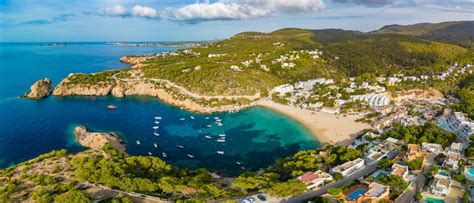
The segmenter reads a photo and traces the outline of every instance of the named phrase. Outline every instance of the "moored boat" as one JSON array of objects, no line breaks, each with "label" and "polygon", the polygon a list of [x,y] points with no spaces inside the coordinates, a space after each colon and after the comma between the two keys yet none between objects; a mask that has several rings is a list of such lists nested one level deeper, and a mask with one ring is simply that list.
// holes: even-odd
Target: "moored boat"
[{"label": "moored boat", "polygon": [[224,155],[224,151],[217,151],[217,153],[222,155],[223,153]]},{"label": "moored boat", "polygon": [[154,147],[157,148],[159,146],[155,143],[154,142]]},{"label": "moored boat", "polygon": [[176,145],[176,147],[180,149],[184,149],[185,147],[181,145]]},{"label": "moored boat", "polygon": [[162,154],[162,157],[166,158],[167,156],[167,155],[164,151]]},{"label": "moored boat", "polygon": [[108,104],[107,109],[112,110],[114,110],[118,107],[114,105],[109,105]]},{"label": "moored boat", "polygon": [[158,126],[153,126],[153,129],[158,129],[160,127]]},{"label": "moored boat", "polygon": [[139,140],[137,140],[136,143],[138,145],[140,145],[141,144]]},{"label": "moored boat", "polygon": [[188,154],[186,155],[190,158],[194,158],[194,156],[190,154]]}]

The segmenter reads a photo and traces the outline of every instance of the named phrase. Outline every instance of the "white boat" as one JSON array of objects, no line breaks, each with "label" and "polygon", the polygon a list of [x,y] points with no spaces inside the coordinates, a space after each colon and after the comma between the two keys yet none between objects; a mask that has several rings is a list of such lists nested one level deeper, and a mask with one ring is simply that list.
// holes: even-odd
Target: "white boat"
[{"label": "white boat", "polygon": [[246,168],[242,166],[241,169],[243,170],[247,169]]},{"label": "white boat", "polygon": [[161,122],[157,121],[154,121],[155,124],[159,124]]},{"label": "white boat", "polygon": [[219,119],[215,119],[216,122],[221,122],[223,120]]},{"label": "white boat", "polygon": [[225,139],[217,139],[216,142],[221,142],[221,143],[225,142]]},{"label": "white boat", "polygon": [[180,149],[184,149],[185,147],[181,145],[176,145],[176,147]]},{"label": "white boat", "polygon": [[219,119],[219,117],[214,117],[215,120]]},{"label": "white boat", "polygon": [[191,119],[195,119],[195,117],[194,116],[190,116]]},{"label": "white boat", "polygon": [[160,127],[158,126],[153,126],[153,129],[158,129]]},{"label": "white boat", "polygon": [[155,136],[159,136],[160,134],[155,132],[153,133]]},{"label": "white boat", "polygon": [[206,120],[210,119],[208,118],[210,117],[205,117]]},{"label": "white boat", "polygon": [[157,148],[158,148],[158,146],[155,142],[154,144],[154,147]]},{"label": "white boat", "polygon": [[161,120],[163,118],[159,116],[156,117],[153,117],[157,120]]},{"label": "white boat", "polygon": [[225,137],[227,135],[223,134],[219,134],[220,137]]},{"label": "white boat", "polygon": [[188,154],[186,155],[190,158],[194,158],[194,156],[190,154]]},{"label": "white boat", "polygon": [[241,165],[241,163],[239,162],[234,162],[238,165]]},{"label": "white boat", "polygon": [[150,152],[148,152],[148,155],[152,156],[152,153]]},{"label": "white boat", "polygon": [[180,118],[181,121],[184,121],[186,119],[184,118]]},{"label": "white boat", "polygon": [[209,139],[213,139],[212,138],[211,136],[205,136],[205,138]]},{"label": "white boat", "polygon": [[218,121],[217,126],[223,126],[223,125],[220,121],[219,123]]},{"label": "white boat", "polygon": [[141,144],[139,140],[137,140],[136,143],[138,145],[140,145]]},{"label": "white boat", "polygon": [[211,125],[207,125],[208,128],[211,128],[213,126]]},{"label": "white boat", "polygon": [[164,152],[163,151],[162,155],[165,159],[167,156],[168,155]]},{"label": "white boat", "polygon": [[217,153],[222,155],[223,153],[224,155],[224,151],[217,151]]}]

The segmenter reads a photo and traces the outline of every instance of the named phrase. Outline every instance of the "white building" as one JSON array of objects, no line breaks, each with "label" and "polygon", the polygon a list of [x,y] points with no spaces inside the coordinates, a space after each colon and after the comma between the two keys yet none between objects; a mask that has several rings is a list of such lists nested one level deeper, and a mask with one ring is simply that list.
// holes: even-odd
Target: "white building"
[{"label": "white building", "polygon": [[366,94],[364,95],[357,95],[351,96],[351,101],[363,101],[367,103],[372,107],[381,107],[386,106],[390,104],[390,99],[384,95],[382,94]]},{"label": "white building", "polygon": [[307,190],[310,190],[318,188],[322,186],[327,182],[333,181],[333,177],[329,174],[319,170],[315,172],[308,172],[298,177],[298,181],[299,180],[304,183],[307,186]]},{"label": "white building", "polygon": [[435,153],[438,154],[442,152],[443,150],[442,146],[439,144],[423,142],[422,145],[422,150],[429,152]]},{"label": "white building", "polygon": [[465,143],[467,144],[471,141],[470,140],[469,136],[474,134],[474,122],[473,122],[468,118],[467,118],[465,114],[461,112],[454,112],[454,113],[447,116],[442,116],[438,121],[438,123],[445,126],[445,129],[454,133]]},{"label": "white building", "polygon": [[321,108],[320,112],[331,114],[336,115],[340,113],[340,108],[332,108],[325,107]]},{"label": "white building", "polygon": [[364,160],[360,158],[359,158],[352,161],[349,161],[341,165],[335,167],[331,169],[331,173],[340,173],[344,176],[347,176],[355,172],[364,167]]},{"label": "white building", "polygon": [[436,174],[432,183],[430,187],[430,191],[431,193],[436,195],[445,196],[448,194],[451,187],[451,177],[446,173],[448,172],[441,171]]},{"label": "white building", "polygon": [[290,84],[283,84],[285,85],[281,85],[276,87],[271,91],[279,93],[280,96],[282,96],[293,91],[294,91],[294,86]]}]

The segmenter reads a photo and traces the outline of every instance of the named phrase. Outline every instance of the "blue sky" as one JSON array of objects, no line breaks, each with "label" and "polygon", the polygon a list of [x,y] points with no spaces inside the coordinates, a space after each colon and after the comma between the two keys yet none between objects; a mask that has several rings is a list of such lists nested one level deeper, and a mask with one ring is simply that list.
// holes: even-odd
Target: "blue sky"
[{"label": "blue sky", "polygon": [[388,24],[410,24],[424,22],[436,22],[460,20],[474,20],[474,0],[468,0],[210,0],[204,1],[176,0],[57,0],[0,0],[0,42],[36,42],[59,41],[172,41],[222,39],[244,31],[262,31],[266,32],[288,27],[294,27],[314,29],[336,28],[366,31],[377,29]]}]

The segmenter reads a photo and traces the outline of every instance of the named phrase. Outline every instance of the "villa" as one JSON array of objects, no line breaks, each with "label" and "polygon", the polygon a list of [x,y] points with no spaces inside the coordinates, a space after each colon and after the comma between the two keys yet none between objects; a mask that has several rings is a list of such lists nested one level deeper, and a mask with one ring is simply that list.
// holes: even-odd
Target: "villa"
[{"label": "villa", "polygon": [[455,112],[452,114],[444,115],[438,119],[438,122],[441,127],[456,134],[464,143],[469,144],[470,140],[470,135],[474,134],[474,122],[469,119],[464,113],[460,112]]},{"label": "villa", "polygon": [[431,152],[437,154],[441,153],[443,152],[443,148],[440,144],[430,143],[423,142],[422,145],[422,150],[427,152]]},{"label": "villa", "polygon": [[459,162],[461,158],[461,154],[456,152],[449,151],[446,153],[446,157],[442,165],[443,167],[447,167],[451,170],[454,171],[458,171],[459,169]]},{"label": "villa", "polygon": [[368,191],[362,195],[362,196],[357,199],[357,203],[368,202],[378,202],[389,199],[390,189],[389,191],[389,186],[387,186],[374,182],[372,182],[369,186]]},{"label": "villa", "polygon": [[344,176],[345,176],[349,175],[358,170],[364,167],[364,160],[360,158],[359,158],[352,161],[349,161],[341,165],[335,167],[331,169],[331,173],[340,173]]},{"label": "villa", "polygon": [[322,171],[319,170],[315,172],[308,172],[298,177],[298,180],[302,182],[306,185],[308,191],[319,187],[325,185],[326,182],[333,181],[333,179],[331,175]]},{"label": "villa", "polygon": [[451,182],[452,184],[451,178],[446,172],[442,171],[441,171],[436,174],[432,183],[430,187],[430,192],[433,194],[442,196],[446,196],[449,192],[451,187]]},{"label": "villa", "polygon": [[463,173],[466,178],[471,181],[474,181],[474,166],[467,166],[464,168],[464,172]]},{"label": "villa", "polygon": [[290,84],[286,84],[278,86],[273,89],[273,92],[275,92],[279,93],[280,96],[282,96],[293,91],[294,90],[294,86]]},{"label": "villa", "polygon": [[370,143],[368,148],[364,154],[364,158],[367,163],[372,163],[370,162],[378,161],[382,159],[390,157],[395,153],[397,153],[396,149],[398,140],[389,137],[382,143],[378,143],[374,142]]},{"label": "villa", "polygon": [[340,113],[340,109],[338,108],[334,108],[324,107],[322,108],[321,108],[320,112],[331,114],[336,115]]},{"label": "villa", "polygon": [[409,172],[408,166],[402,163],[396,163],[392,165],[392,170],[390,174],[393,175],[399,176],[403,178],[406,182],[408,182],[410,177]]},{"label": "villa", "polygon": [[417,159],[423,156],[423,152],[422,154],[420,145],[416,144],[408,144],[408,148],[405,159],[407,163],[408,162]]},{"label": "villa", "polygon": [[351,101],[363,101],[367,103],[372,107],[381,107],[386,106],[390,104],[390,99],[384,95],[382,94],[366,94],[364,95],[357,95],[351,96]]}]

